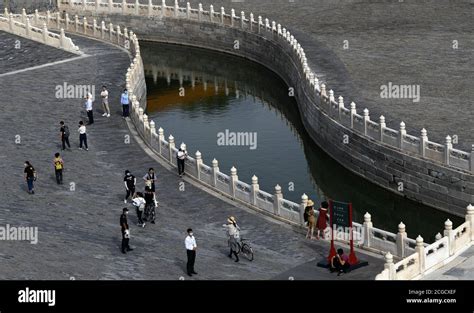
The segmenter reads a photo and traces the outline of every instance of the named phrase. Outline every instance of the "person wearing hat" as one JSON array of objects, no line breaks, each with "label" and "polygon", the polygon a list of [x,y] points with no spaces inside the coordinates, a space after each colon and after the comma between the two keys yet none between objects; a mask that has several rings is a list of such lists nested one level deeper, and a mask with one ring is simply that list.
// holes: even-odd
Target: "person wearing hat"
[{"label": "person wearing hat", "polygon": [[320,235],[324,236],[324,232],[327,227],[327,217],[329,205],[327,201],[323,201],[319,210],[319,213],[318,218],[316,223],[317,233],[317,237],[318,241],[320,239]]},{"label": "person wearing hat", "polygon": [[128,211],[130,211],[126,208],[123,208],[123,212],[121,216],[120,217],[120,221],[122,236],[122,244],[121,249],[124,254],[129,251],[130,251],[134,250],[130,248],[129,243],[130,233],[127,219]]},{"label": "person wearing hat", "polygon": [[228,256],[230,258],[232,258],[232,254],[234,254],[236,258],[235,262],[239,262],[238,251],[239,253],[239,245],[238,241],[240,238],[240,227],[236,224],[236,219],[232,216],[228,218],[227,222],[228,223],[223,225],[227,230],[229,238],[228,242],[230,247],[230,252]]},{"label": "person wearing hat", "polygon": [[187,231],[188,236],[185,239],[185,245],[187,253],[187,273],[190,278],[193,274],[195,275],[198,273],[194,271],[194,267],[196,255],[197,246],[195,238],[193,235],[193,231],[190,227]]},{"label": "person wearing hat", "polygon": [[311,239],[313,239],[314,230],[316,222],[316,220],[314,214],[314,203],[312,200],[308,200],[307,205],[306,209],[305,207],[305,212],[307,215],[307,223],[308,229],[307,233],[306,238]]},{"label": "person wearing hat", "polygon": [[185,165],[185,161],[188,155],[186,150],[186,146],[183,142],[180,146],[180,148],[177,153],[177,157],[178,173],[181,178],[182,176],[183,174],[184,176]]}]

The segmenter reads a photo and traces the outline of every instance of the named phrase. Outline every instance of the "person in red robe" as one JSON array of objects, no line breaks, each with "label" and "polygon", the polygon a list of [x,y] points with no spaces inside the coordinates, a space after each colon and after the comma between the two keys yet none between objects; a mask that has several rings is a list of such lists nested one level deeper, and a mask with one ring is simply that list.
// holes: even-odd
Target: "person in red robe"
[{"label": "person in red robe", "polygon": [[316,235],[316,239],[320,240],[320,235],[324,237],[324,231],[327,227],[327,217],[329,204],[325,201],[323,201],[319,210],[319,213],[318,218],[316,224],[317,233]]}]

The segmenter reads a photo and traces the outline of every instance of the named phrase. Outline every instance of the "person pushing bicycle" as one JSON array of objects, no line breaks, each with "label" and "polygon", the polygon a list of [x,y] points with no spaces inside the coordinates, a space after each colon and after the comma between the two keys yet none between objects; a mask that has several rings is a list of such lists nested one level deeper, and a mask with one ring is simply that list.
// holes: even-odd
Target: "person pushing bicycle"
[{"label": "person pushing bicycle", "polygon": [[232,216],[228,218],[227,222],[228,223],[223,225],[227,230],[227,231],[229,238],[228,242],[230,247],[229,259],[230,258],[232,258],[232,254],[234,254],[236,258],[235,262],[239,262],[239,259],[238,254],[240,251],[240,246],[238,241],[240,238],[240,227],[236,224],[236,219]]}]

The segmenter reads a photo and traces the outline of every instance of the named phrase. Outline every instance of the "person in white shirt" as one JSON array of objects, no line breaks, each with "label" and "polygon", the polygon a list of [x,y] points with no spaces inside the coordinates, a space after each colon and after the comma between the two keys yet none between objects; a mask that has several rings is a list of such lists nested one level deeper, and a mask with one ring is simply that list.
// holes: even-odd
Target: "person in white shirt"
[{"label": "person in white shirt", "polygon": [[185,245],[187,253],[187,272],[188,276],[192,276],[193,274],[197,274],[194,269],[195,260],[196,256],[196,252],[197,246],[196,241],[193,235],[193,231],[190,227],[187,231],[188,235],[185,240]]},{"label": "person in white shirt", "polygon": [[239,250],[240,250],[238,241],[240,238],[240,227],[236,224],[236,219],[232,216],[228,218],[227,222],[228,223],[223,225],[227,230],[229,238],[228,242],[230,247],[229,259],[230,258],[232,258],[232,254],[234,254],[236,258],[235,262],[239,262],[239,258],[238,256]]},{"label": "person in white shirt", "polygon": [[142,215],[145,208],[145,206],[146,202],[142,193],[141,192],[137,192],[133,197],[132,201],[133,205],[136,209],[136,210],[138,221],[139,222],[138,226],[145,227],[145,223],[142,219]]},{"label": "person in white shirt", "polygon": [[88,123],[89,125],[94,123],[93,114],[93,105],[92,94],[88,93],[87,97],[86,95],[85,109],[86,109],[89,122]]},{"label": "person in white shirt", "polygon": [[83,144],[84,146],[86,151],[88,151],[87,136],[86,131],[86,127],[83,122],[84,121],[80,121],[79,124],[79,128],[78,130],[79,134],[80,148],[78,149],[83,149]]},{"label": "person in white shirt", "polygon": [[104,111],[104,113],[102,116],[110,117],[110,111],[109,107],[108,98],[109,94],[107,89],[105,85],[104,87],[103,85],[101,93],[102,103]]},{"label": "person in white shirt", "polygon": [[181,178],[183,174],[184,176],[185,162],[185,161],[188,155],[186,149],[186,145],[183,143],[182,143],[177,153],[177,157],[178,173]]}]

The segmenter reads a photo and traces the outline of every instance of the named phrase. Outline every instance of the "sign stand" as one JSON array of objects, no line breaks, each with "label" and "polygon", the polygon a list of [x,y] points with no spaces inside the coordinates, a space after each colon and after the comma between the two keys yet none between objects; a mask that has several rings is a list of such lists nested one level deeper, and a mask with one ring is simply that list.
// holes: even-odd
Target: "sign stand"
[{"label": "sign stand", "polygon": [[[333,202],[333,200],[329,200],[330,219],[331,235],[331,242],[330,251],[327,259],[329,264],[332,258],[336,255],[336,250],[334,244],[334,228],[333,230],[334,223],[336,223],[340,226],[349,227],[350,233],[350,247],[349,262],[352,266],[359,263],[354,250],[353,239],[352,211],[352,203]],[[336,204],[338,216],[337,215],[336,222],[334,219],[334,204]],[[341,220],[341,211],[345,217]]]}]

